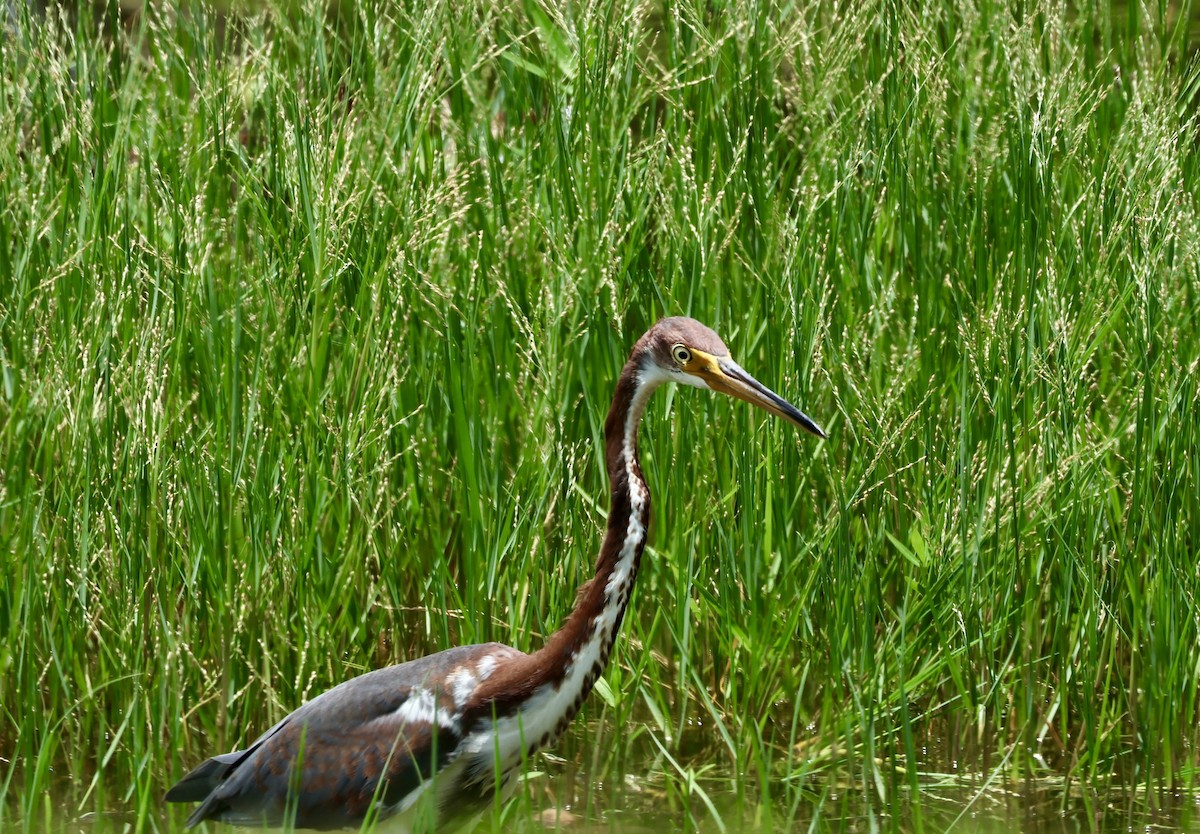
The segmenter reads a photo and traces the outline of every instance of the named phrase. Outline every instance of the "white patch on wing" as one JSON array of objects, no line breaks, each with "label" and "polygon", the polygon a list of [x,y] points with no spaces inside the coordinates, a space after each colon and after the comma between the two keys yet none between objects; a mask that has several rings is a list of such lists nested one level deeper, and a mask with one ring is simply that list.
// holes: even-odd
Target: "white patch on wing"
[{"label": "white patch on wing", "polygon": [[480,681],[486,680],[493,672],[497,665],[497,656],[490,654],[484,656],[478,663],[476,667],[476,675]]},{"label": "white patch on wing", "polygon": [[461,709],[469,700],[480,683],[488,679],[502,660],[507,660],[520,653],[510,649],[503,649],[483,656],[473,665],[464,665],[457,668],[446,677],[446,686],[454,700],[456,708]]},{"label": "white patch on wing", "polygon": [[455,716],[445,709],[439,707],[433,692],[424,688],[414,690],[395,712],[396,716],[406,723],[437,725],[452,729],[456,728]]},{"label": "white patch on wing", "polygon": [[478,684],[478,679],[469,666],[462,666],[446,677],[446,683],[452,694],[456,708],[461,709],[469,699]]}]

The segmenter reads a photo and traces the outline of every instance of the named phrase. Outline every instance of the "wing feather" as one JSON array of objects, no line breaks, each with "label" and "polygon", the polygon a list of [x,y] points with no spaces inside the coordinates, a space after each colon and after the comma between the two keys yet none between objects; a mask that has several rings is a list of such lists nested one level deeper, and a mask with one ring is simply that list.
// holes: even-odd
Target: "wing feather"
[{"label": "wing feather", "polygon": [[296,828],[330,829],[358,825],[378,805],[382,816],[399,807],[431,776],[451,761],[465,732],[458,721],[458,706],[445,681],[456,670],[490,655],[520,656],[519,652],[498,643],[453,649],[356,677],[318,696],[279,722],[244,750],[206,760],[167,792],[167,801],[202,801],[186,822],[190,828],[207,818],[242,825],[283,825],[293,812]]}]

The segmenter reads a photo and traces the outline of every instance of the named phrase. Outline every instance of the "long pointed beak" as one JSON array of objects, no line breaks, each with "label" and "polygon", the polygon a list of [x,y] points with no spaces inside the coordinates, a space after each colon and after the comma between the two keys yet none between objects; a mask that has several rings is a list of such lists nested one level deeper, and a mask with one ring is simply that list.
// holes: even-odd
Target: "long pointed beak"
[{"label": "long pointed beak", "polygon": [[790,403],[759,382],[729,357],[712,357],[713,361],[700,375],[710,388],[750,403],[780,417],[821,438],[827,437],[822,428],[813,420]]}]

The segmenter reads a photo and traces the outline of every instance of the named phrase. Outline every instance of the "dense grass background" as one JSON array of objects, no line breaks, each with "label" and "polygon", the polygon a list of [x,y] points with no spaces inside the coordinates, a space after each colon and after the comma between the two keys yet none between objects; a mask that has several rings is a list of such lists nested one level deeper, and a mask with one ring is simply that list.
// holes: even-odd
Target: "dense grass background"
[{"label": "dense grass background", "polygon": [[1115,795],[1169,810],[1196,785],[1200,664],[1200,392],[1198,158],[1188,5],[937,2],[920,13],[898,2],[352,4],[33,11],[5,6],[0,56],[0,827],[40,830],[88,814],[138,828],[176,830],[184,815],[161,804],[164,787],[203,757],[246,741],[305,699],[357,672],[460,643],[495,639],[530,648],[559,624],[591,566],[607,504],[600,437],[611,386],[633,340],[661,314],[691,314],[718,329],[743,365],[829,428],[823,444],[735,403],[684,390],[657,397],[641,441],[656,508],[652,542],[615,662],[569,734],[499,821],[516,826],[546,806],[626,826],[632,809],[654,808],[672,826],[924,826],[919,803],[902,817],[897,804],[960,775],[970,797],[1013,782],[1096,800],[1097,826]]}]

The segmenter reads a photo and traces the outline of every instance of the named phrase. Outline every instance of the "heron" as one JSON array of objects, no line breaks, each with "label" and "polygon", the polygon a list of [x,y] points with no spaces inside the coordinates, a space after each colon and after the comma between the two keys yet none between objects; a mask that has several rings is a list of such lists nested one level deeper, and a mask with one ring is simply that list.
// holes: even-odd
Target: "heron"
[{"label": "heron", "polygon": [[190,828],[207,819],[238,825],[323,829],[356,828],[373,820],[401,833],[432,819],[440,826],[478,814],[514,786],[524,760],[555,742],[566,730],[606,666],[629,602],[646,541],[652,501],[638,455],[638,426],[652,392],[667,382],[681,383],[739,398],[824,439],[826,435],[816,422],[740,368],[714,330],[688,317],[659,319],[635,344],[618,378],[604,428],[611,505],[593,577],[580,588],[575,606],[561,627],[531,654],[495,642],[450,649],[351,678],[300,706],[242,750],[214,756],[193,769],[166,793],[167,802],[199,802],[185,823]]}]

